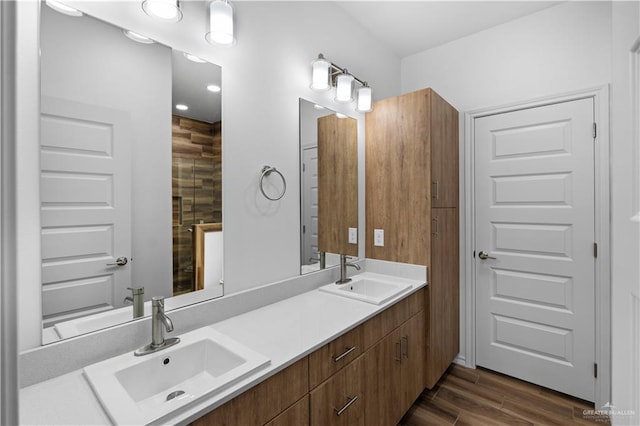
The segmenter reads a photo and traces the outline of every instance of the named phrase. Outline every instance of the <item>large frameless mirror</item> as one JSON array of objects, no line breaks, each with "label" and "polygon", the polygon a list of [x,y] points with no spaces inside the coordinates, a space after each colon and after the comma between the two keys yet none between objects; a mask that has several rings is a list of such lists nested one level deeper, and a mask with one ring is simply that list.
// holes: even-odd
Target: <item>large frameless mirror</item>
[{"label": "large frameless mirror", "polygon": [[41,192],[43,344],[125,322],[150,313],[149,300],[155,296],[165,296],[167,309],[222,295],[222,198],[221,67],[125,32],[119,28],[88,16],[74,17],[55,12],[43,4],[41,8]]},{"label": "large frameless mirror", "polygon": [[343,254],[353,257],[358,256],[358,175],[357,120],[300,98],[299,110],[301,193],[300,201],[301,221],[301,273],[305,274],[339,264],[339,255]]}]

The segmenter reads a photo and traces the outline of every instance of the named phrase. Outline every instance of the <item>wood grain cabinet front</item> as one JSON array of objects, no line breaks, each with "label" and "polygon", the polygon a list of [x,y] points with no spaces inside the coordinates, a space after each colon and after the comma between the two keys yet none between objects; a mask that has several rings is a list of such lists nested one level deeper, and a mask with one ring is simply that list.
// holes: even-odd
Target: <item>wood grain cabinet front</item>
[{"label": "wood grain cabinet front", "polygon": [[264,426],[309,426],[309,396],[305,395],[304,397],[268,423]]},{"label": "wood grain cabinet front", "polygon": [[368,426],[383,426],[396,425],[424,388],[425,320],[424,313],[420,312],[389,334],[364,354],[364,367],[365,421]]},{"label": "wood grain cabinet front", "polygon": [[252,388],[218,408],[193,422],[192,426],[260,426],[270,421],[307,394],[308,390],[308,356],[297,362]]},{"label": "wood grain cabinet front", "polygon": [[363,357],[359,357],[324,382],[310,393],[310,408],[311,426],[328,426],[339,425],[350,426],[365,425],[364,411],[363,380]]},{"label": "wood grain cabinet front", "polygon": [[363,327],[359,326],[352,330],[335,339],[309,355],[309,382],[310,388],[314,388],[333,374],[344,367],[363,353]]}]

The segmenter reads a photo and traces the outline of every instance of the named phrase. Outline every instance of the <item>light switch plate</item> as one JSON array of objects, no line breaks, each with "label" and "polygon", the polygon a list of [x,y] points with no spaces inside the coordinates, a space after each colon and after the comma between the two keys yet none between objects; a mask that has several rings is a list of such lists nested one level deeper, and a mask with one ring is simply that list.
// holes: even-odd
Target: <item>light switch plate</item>
[{"label": "light switch plate", "polygon": [[348,238],[348,242],[351,244],[357,244],[357,238],[358,240],[357,232],[357,228],[351,228],[350,226],[349,231]]},{"label": "light switch plate", "polygon": [[382,229],[374,229],[374,246],[384,246],[384,230]]}]

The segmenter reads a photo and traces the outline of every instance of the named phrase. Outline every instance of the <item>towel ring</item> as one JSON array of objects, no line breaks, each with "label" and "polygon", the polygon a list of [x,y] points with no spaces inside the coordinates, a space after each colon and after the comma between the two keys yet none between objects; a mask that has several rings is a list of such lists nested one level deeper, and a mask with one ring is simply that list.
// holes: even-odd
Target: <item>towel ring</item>
[{"label": "towel ring", "polygon": [[[280,200],[286,192],[286,180],[282,173],[275,168],[267,165],[262,168],[262,172],[260,180],[260,189],[265,198],[274,201]],[[266,194],[264,190],[264,178],[272,173],[273,172],[278,174],[282,180],[283,186],[282,193],[277,197],[271,197]]]}]

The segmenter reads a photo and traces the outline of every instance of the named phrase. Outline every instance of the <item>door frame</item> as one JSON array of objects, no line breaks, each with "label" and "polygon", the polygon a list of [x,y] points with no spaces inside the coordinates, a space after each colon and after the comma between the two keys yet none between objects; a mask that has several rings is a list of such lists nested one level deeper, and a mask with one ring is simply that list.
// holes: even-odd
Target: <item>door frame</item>
[{"label": "door frame", "polygon": [[464,278],[461,290],[463,308],[466,313],[465,322],[460,326],[464,328],[465,341],[461,342],[466,350],[459,356],[457,361],[471,368],[476,368],[476,292],[475,261],[472,254],[475,249],[475,142],[474,125],[476,119],[483,117],[558,103],[590,98],[594,100],[594,115],[597,125],[596,146],[594,159],[595,175],[594,193],[595,213],[595,241],[598,245],[598,254],[595,264],[595,361],[598,365],[598,375],[596,379],[595,404],[598,408],[611,400],[611,315],[610,202],[610,140],[609,119],[610,109],[609,84],[598,87],[552,96],[499,106],[483,108],[469,111],[464,113],[464,144],[462,148],[464,159],[464,175],[461,180],[464,184],[462,204],[464,213],[462,226],[466,231],[461,237],[461,273]]}]

